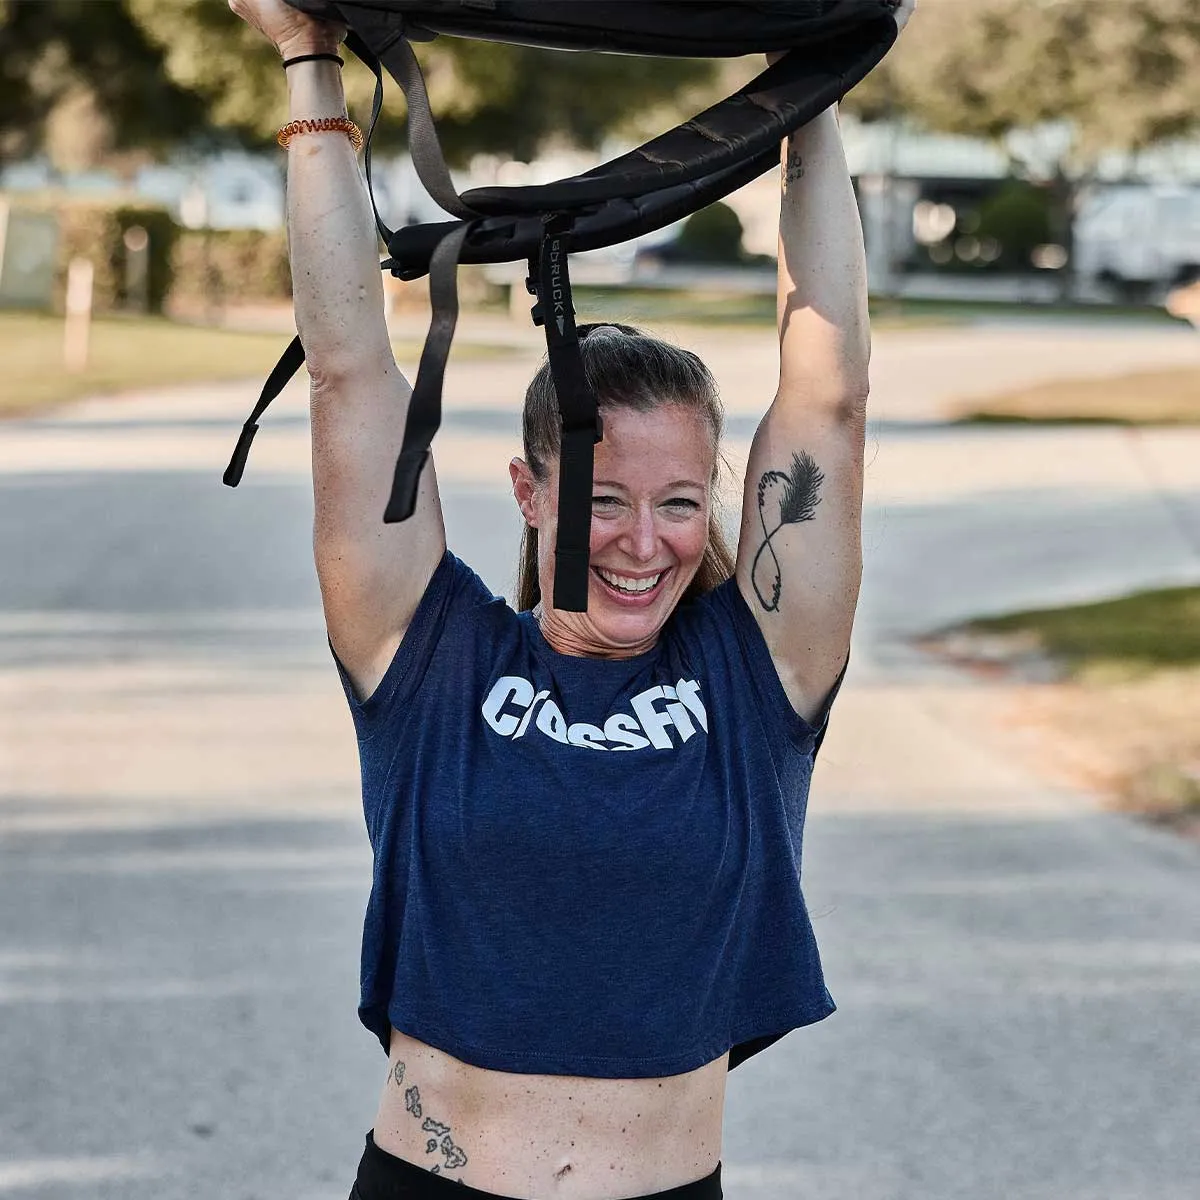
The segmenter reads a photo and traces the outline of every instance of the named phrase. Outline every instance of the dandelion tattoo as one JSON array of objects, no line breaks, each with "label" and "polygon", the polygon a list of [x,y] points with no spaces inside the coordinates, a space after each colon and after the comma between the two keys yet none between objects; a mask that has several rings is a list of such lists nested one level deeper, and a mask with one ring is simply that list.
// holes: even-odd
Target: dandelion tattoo
[{"label": "dandelion tattoo", "polygon": [[[825,477],[811,456],[805,451],[793,453],[790,471],[767,471],[761,476],[757,489],[757,503],[764,539],[756,554],[751,567],[751,580],[758,598],[765,611],[778,611],[782,584],[781,567],[771,540],[784,526],[814,520],[816,506],[820,501],[819,491]],[[768,497],[778,495],[778,523],[769,529],[765,510]],[[763,581],[767,587],[760,586],[760,564],[763,568]],[[770,563],[762,563],[764,553],[769,555]],[[767,574],[772,563],[774,570],[773,577]]]}]

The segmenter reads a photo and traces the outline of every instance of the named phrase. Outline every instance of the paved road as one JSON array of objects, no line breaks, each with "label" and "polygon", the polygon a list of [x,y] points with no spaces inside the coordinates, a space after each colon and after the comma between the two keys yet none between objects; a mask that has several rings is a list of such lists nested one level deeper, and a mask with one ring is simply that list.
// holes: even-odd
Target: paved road
[{"label": "paved road", "polygon": [[[322,1200],[344,1197],[384,1062],[352,1015],[367,864],[349,722],[327,659],[309,556],[304,396],[293,390],[260,436],[245,484],[231,493],[216,481],[253,388],[240,385],[82,405],[59,419],[6,425],[0,433],[0,744],[0,1197]],[[1193,847],[1100,811],[1092,798],[1038,780],[993,723],[1000,694],[916,657],[904,638],[970,613],[1200,577],[1200,440],[1194,434],[964,433],[937,423],[950,399],[993,382],[1195,360],[1200,343],[1173,332],[1005,327],[878,337],[864,593],[851,679],[823,754],[806,851],[806,888],[840,1011],[732,1074],[723,1158],[730,1200],[938,1200],[967,1195],[1015,1200],[1195,1198],[1200,1061],[1194,1021],[1200,978],[1200,856]],[[455,365],[439,458],[452,543],[501,591],[510,585],[517,526],[504,483],[516,427],[510,404],[535,357],[532,348],[496,362]],[[703,337],[730,409],[730,457],[737,463],[771,380],[769,339]]]}]

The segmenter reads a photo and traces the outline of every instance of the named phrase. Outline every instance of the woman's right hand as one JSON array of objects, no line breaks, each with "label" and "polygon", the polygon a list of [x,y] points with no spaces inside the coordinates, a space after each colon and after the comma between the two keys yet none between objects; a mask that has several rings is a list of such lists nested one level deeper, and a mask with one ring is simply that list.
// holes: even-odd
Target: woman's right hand
[{"label": "woman's right hand", "polygon": [[281,0],[229,0],[229,7],[235,14],[262,33],[279,51],[284,58],[299,54],[335,52],[345,33],[344,27],[340,23],[319,19],[302,12]]}]

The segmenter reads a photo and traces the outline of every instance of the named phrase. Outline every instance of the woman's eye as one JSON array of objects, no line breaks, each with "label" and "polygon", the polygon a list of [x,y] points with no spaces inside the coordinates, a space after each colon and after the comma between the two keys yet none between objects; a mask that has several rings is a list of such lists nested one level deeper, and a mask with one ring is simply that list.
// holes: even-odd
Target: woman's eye
[{"label": "woman's eye", "polygon": [[700,506],[697,502],[689,498],[678,497],[668,500],[666,503],[668,507],[682,510],[693,511],[699,510]]},{"label": "woman's eye", "polygon": [[610,496],[593,496],[592,503],[594,507],[609,507],[617,505],[619,501],[616,497]]}]

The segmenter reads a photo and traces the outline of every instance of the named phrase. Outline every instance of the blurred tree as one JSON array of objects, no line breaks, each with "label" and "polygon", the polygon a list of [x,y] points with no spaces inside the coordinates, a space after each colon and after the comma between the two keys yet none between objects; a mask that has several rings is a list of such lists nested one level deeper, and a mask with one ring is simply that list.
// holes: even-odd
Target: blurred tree
[{"label": "blurred tree", "polygon": [[672,259],[685,261],[733,265],[740,263],[743,257],[743,225],[736,212],[728,204],[717,202],[688,216],[672,248]]},{"label": "blurred tree", "polygon": [[978,223],[974,231],[975,238],[993,240],[1000,248],[994,265],[1001,270],[1024,270],[1028,268],[1036,248],[1051,241],[1054,236],[1052,217],[1045,190],[1022,180],[1009,178],[997,191],[983,200],[976,213]]},{"label": "blurred tree", "polygon": [[846,107],[868,120],[904,113],[929,129],[991,138],[1004,146],[1018,175],[1049,184],[1056,202],[1056,236],[1069,252],[1063,287],[1070,286],[1071,216],[1079,186],[1093,176],[1101,156],[1109,150],[1136,151],[1200,128],[1200,5],[1194,0],[971,0],[924,0],[896,50],[847,100]]},{"label": "blurred tree", "polygon": [[[486,150],[527,162],[555,135],[583,148],[594,148],[609,131],[619,130],[645,108],[678,99],[681,109],[696,102],[695,91],[713,78],[711,62],[552,51],[458,38],[443,37],[416,47],[425,74],[443,146],[450,161],[462,163],[474,153]],[[252,142],[266,143],[282,121],[286,101],[285,83],[276,52],[223,5],[209,0],[125,0],[129,10],[149,38],[161,46],[167,70],[175,83],[206,98],[210,120]],[[391,150],[403,144],[405,105],[397,87],[388,80],[389,94],[376,133],[378,147]],[[374,78],[349,55],[345,74],[348,100],[360,118],[368,113]]]},{"label": "blurred tree", "polygon": [[201,100],[165,78],[161,54],[118,0],[0,0],[0,163],[45,149],[58,169],[84,169],[106,163],[138,148],[155,149],[171,145],[181,129],[194,129],[204,121]]}]

